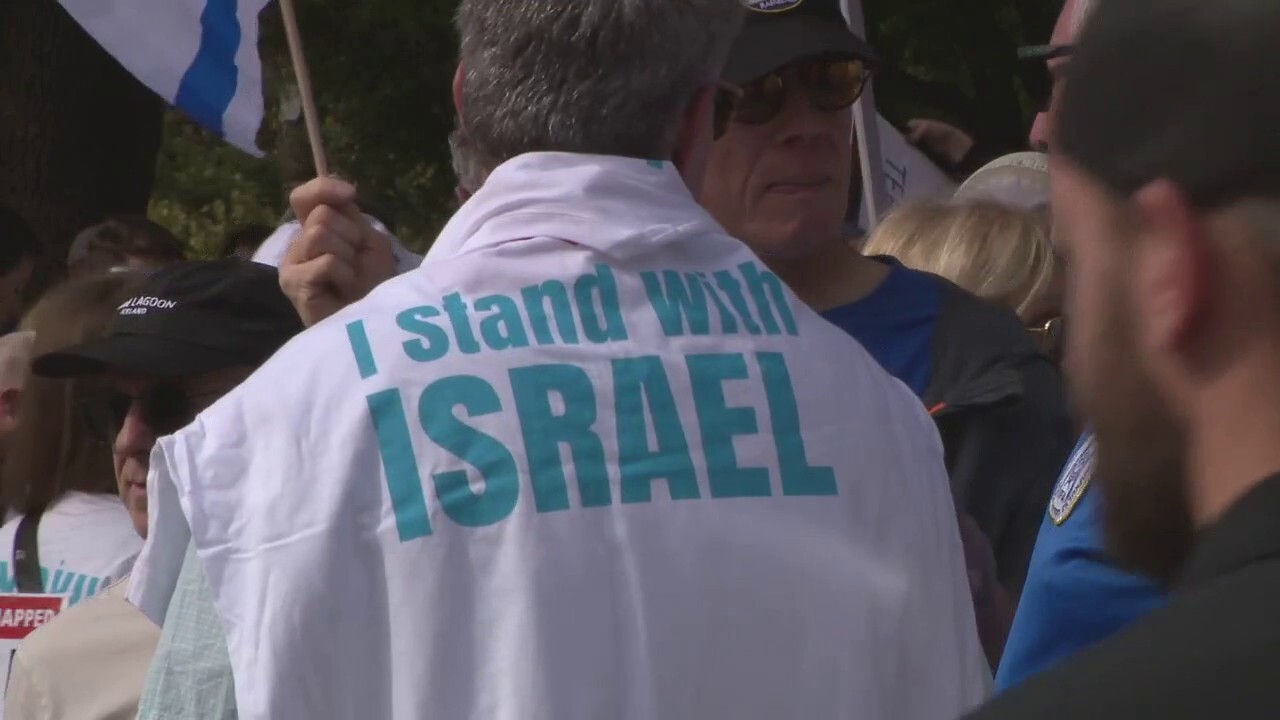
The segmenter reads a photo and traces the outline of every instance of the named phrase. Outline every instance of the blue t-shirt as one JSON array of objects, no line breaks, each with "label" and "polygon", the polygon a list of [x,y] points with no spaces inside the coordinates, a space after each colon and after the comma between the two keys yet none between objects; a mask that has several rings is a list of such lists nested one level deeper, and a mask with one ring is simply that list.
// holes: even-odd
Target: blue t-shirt
[{"label": "blue t-shirt", "polygon": [[1093,435],[1085,433],[1073,451],[1057,483],[1030,562],[1029,571],[996,678],[996,691],[1001,692],[1065,659],[1076,651],[1105,639],[1164,603],[1164,592],[1149,580],[1117,569],[1109,561],[1103,546],[1098,492],[1090,490],[1094,450]]},{"label": "blue t-shirt", "polygon": [[826,311],[822,316],[859,341],[874,358],[891,374],[905,383],[919,396],[923,396],[929,384],[932,371],[933,339],[941,298],[941,288],[935,276],[907,268],[893,259],[875,258],[890,265],[889,274],[874,291],[861,300]]}]

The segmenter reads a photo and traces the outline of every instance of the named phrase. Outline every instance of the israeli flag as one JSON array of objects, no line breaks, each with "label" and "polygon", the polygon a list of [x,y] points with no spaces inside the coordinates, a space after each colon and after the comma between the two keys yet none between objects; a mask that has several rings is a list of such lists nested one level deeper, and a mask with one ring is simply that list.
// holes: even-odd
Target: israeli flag
[{"label": "israeli flag", "polygon": [[259,14],[270,0],[58,0],[71,16],[109,53],[144,84],[199,123],[242,150],[261,157],[255,141],[264,113],[262,71],[258,48]]}]

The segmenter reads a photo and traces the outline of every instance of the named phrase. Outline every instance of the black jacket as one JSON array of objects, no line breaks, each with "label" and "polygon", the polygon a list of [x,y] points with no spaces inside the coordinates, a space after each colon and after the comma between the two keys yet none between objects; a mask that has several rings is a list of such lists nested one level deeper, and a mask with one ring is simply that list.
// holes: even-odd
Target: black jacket
[{"label": "black jacket", "polygon": [[1013,312],[981,299],[940,278],[942,296],[934,338],[933,367],[929,385],[923,398],[940,431],[956,505],[972,516],[992,544],[1000,582],[1016,596],[1020,593],[1050,493],[1077,438],[1059,371],[1049,359],[1040,353]]},{"label": "black jacket", "polygon": [[1280,717],[1280,509],[1280,478],[1278,474],[1258,485],[1202,535],[1167,605],[1121,634],[1075,656],[1068,662],[1035,676],[969,716],[969,720],[1081,720],[1273,720]]}]

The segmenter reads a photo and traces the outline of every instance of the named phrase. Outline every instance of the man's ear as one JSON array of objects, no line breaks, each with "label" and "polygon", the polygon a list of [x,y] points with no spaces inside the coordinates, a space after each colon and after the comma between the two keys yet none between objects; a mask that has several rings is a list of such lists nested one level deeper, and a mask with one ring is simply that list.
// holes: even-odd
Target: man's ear
[{"label": "man's ear", "polygon": [[463,88],[465,75],[465,71],[463,66],[460,62],[456,69],[452,85],[453,100],[460,122],[463,114]]},{"label": "man's ear", "polygon": [[1181,190],[1169,180],[1157,180],[1143,187],[1133,195],[1131,206],[1136,211],[1138,228],[1136,235],[1134,292],[1147,320],[1143,341],[1163,351],[1169,351],[1192,341],[1196,326],[1211,309],[1206,302],[1212,293],[1213,277],[1217,271],[1212,253],[1207,242],[1205,225]]}]

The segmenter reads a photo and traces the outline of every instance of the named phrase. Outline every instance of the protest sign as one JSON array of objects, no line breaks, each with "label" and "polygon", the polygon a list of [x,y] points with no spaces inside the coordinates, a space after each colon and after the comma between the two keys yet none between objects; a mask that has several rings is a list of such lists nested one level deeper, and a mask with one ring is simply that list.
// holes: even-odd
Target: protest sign
[{"label": "protest sign", "polygon": [[[58,595],[5,593],[0,595],[0,651],[3,655],[3,686],[6,690],[14,656],[21,642],[34,631],[50,621],[64,609],[65,597]],[[3,708],[0,706],[0,718],[4,717]]]}]

